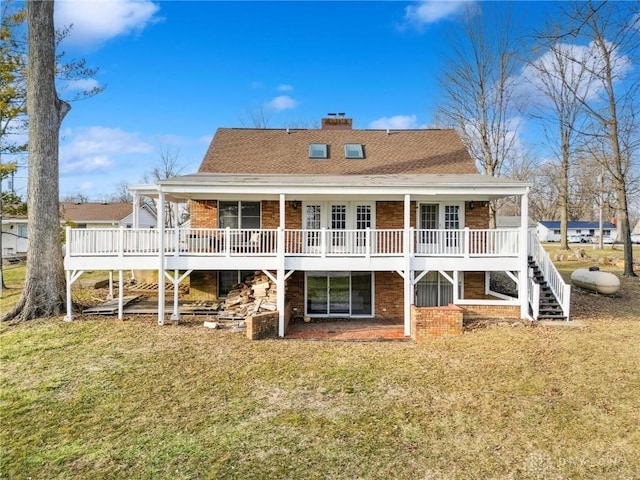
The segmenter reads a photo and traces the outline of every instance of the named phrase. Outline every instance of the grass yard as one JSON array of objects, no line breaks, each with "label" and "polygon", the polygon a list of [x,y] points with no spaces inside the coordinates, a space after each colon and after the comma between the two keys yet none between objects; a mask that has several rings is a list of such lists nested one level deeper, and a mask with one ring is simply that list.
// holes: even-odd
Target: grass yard
[{"label": "grass yard", "polygon": [[7,288],[3,290],[0,296],[0,316],[11,309],[17,302],[22,292],[22,286],[24,279],[26,266],[23,264],[16,264],[14,265],[3,265],[3,276],[5,284]]},{"label": "grass yard", "polygon": [[[202,318],[186,319],[178,326],[157,327],[154,317],[133,317],[121,322],[112,317],[81,317],[69,324],[55,318],[0,328],[0,478],[69,479],[101,478],[242,479],[640,479],[640,284],[638,279],[623,279],[621,296],[613,299],[573,290],[572,303],[574,318],[586,324],[584,328],[490,325],[468,331],[461,335],[418,344],[411,342],[359,343],[271,340],[250,342],[242,334],[203,328]],[[580,262],[558,263],[561,273],[570,273]]]}]

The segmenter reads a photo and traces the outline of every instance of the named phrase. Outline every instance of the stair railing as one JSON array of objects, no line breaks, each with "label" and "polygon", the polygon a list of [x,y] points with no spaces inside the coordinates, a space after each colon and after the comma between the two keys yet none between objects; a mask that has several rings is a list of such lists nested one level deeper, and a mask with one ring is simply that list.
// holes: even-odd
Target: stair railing
[{"label": "stair railing", "polygon": [[570,309],[571,286],[565,283],[552,261],[550,256],[546,251],[535,234],[530,232],[529,239],[529,250],[528,254],[534,259],[550,288],[561,307],[565,318],[569,321]]}]

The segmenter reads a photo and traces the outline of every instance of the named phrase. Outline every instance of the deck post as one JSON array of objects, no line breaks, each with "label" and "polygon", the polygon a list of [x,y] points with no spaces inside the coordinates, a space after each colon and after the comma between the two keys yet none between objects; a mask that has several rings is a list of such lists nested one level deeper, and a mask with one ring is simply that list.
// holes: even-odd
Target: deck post
[{"label": "deck post", "polygon": [[165,305],[164,276],[164,266],[165,260],[164,255],[165,245],[165,203],[164,192],[159,191],[158,206],[158,277],[158,325],[164,325],[164,309]]},{"label": "deck post", "polygon": [[118,297],[118,320],[123,320],[123,308],[124,286],[124,280],[123,271],[121,268],[118,273],[119,290]]},{"label": "deck post", "polygon": [[137,192],[133,192],[133,215],[132,222],[134,230],[139,228],[139,218],[140,214],[139,209],[139,196]]},{"label": "deck post", "polygon": [[113,271],[111,270],[109,270],[109,292],[107,296],[107,300],[112,300],[113,298]]},{"label": "deck post", "polygon": [[404,257],[404,332],[405,336],[411,336],[411,307],[412,297],[411,292],[412,288],[411,261],[411,244],[413,240],[411,234],[410,211],[411,203],[409,194],[404,194],[404,243],[403,247]]},{"label": "deck post", "polygon": [[174,270],[174,275],[172,279],[173,286],[174,290],[173,312],[170,319],[172,323],[176,323],[180,321],[179,306],[179,287],[178,289],[179,283],[179,270]]},{"label": "deck post", "polygon": [[277,297],[278,323],[278,337],[284,337],[285,333],[285,224],[285,195],[280,193],[279,198],[280,214],[279,223],[279,227],[277,231],[277,256],[278,260],[277,283]]},{"label": "deck post", "polygon": [[64,320],[69,322],[73,320],[72,305],[71,296],[72,274],[70,270],[65,270],[66,278],[66,310],[67,312],[65,318],[64,316]]},{"label": "deck post", "polygon": [[520,314],[522,319],[527,318],[529,313],[529,301],[528,290],[529,286],[528,277],[528,197],[529,187],[526,187],[526,191],[521,197],[521,220],[519,242],[519,247],[520,263],[518,289],[518,298],[520,302]]}]

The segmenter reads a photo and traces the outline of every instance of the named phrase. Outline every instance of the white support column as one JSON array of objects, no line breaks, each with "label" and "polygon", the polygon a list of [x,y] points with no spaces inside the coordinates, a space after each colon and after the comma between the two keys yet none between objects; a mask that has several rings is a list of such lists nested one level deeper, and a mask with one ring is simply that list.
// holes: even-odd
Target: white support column
[{"label": "white support column", "polygon": [[177,257],[179,256],[180,244],[179,234],[180,232],[178,222],[178,204],[177,202],[173,204],[175,209],[174,224],[174,243],[173,241],[174,256]]},{"label": "white support column", "polygon": [[66,270],[65,275],[66,273],[66,310],[67,312],[65,318],[64,316],[64,320],[69,322],[73,320],[72,306],[71,293],[72,277],[72,273],[70,270]]},{"label": "white support column", "polygon": [[[459,282],[459,271],[454,269],[453,274],[453,305],[457,304],[460,299]],[[486,278],[486,273],[485,276]]]},{"label": "white support column", "polygon": [[528,197],[529,187],[527,187],[525,192],[521,197],[521,219],[519,243],[520,255],[520,268],[519,273],[518,296],[520,302],[521,318],[524,319],[528,317],[529,310],[528,295],[528,289],[529,285],[528,278]]},{"label": "white support column", "polygon": [[133,192],[133,217],[132,222],[135,229],[139,228],[139,219],[140,215],[139,208],[139,196],[137,192]]},{"label": "white support column", "polygon": [[119,270],[118,273],[119,290],[118,299],[118,319],[123,321],[123,308],[124,286],[124,279],[123,270]]},{"label": "white support column", "polygon": [[111,270],[109,270],[109,292],[107,298],[107,300],[112,300],[113,298],[113,271]]},{"label": "white support column", "polygon": [[71,291],[71,286],[84,272],[83,270],[75,271],[65,270],[66,280],[66,303],[67,313],[64,318],[64,320],[69,322],[73,320],[72,306]]},{"label": "white support column", "polygon": [[171,323],[178,323],[180,319],[179,308],[179,296],[178,298],[179,290],[179,270],[174,270],[174,274],[172,278],[173,288],[174,292],[173,307],[173,311],[171,317]]},{"label": "white support column", "polygon": [[165,201],[164,192],[160,191],[158,201],[158,273],[158,325],[164,325],[165,305],[164,276],[165,278],[164,271],[165,257],[164,253],[165,247]]},{"label": "white support column", "polygon": [[278,264],[276,284],[277,292],[277,309],[279,314],[278,321],[278,337],[284,337],[285,333],[285,266],[284,241],[285,234],[284,230],[281,226],[277,232],[277,240]]},{"label": "white support column", "polygon": [[413,239],[411,234],[410,211],[411,202],[410,201],[410,195],[406,194],[404,197],[404,240],[403,244],[404,258],[404,273],[403,277],[404,281],[404,332],[405,336],[411,336],[411,309],[412,295],[411,291],[412,287],[411,262],[411,246]]},{"label": "white support column", "polygon": [[278,267],[276,283],[277,293],[277,309],[279,313],[278,322],[278,337],[284,337],[285,333],[285,247],[285,237],[286,213],[285,194],[279,194],[279,227],[277,233],[277,249]]}]

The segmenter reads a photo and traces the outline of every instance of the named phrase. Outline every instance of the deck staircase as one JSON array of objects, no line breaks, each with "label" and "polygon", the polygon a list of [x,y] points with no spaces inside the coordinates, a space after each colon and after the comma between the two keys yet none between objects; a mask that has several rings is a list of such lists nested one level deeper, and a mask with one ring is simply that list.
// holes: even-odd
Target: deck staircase
[{"label": "deck staircase", "polygon": [[567,320],[567,316],[563,313],[563,309],[558,299],[545,279],[544,275],[532,256],[528,256],[528,265],[532,274],[532,279],[535,284],[539,285],[539,300],[537,320]]},{"label": "deck staircase", "polygon": [[570,320],[570,308],[571,286],[565,283],[548,254],[533,232],[529,237],[528,247],[529,251],[528,261],[529,273],[529,300],[530,312],[534,320]]}]

